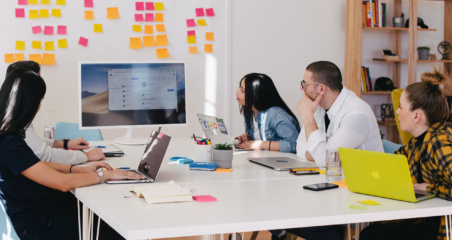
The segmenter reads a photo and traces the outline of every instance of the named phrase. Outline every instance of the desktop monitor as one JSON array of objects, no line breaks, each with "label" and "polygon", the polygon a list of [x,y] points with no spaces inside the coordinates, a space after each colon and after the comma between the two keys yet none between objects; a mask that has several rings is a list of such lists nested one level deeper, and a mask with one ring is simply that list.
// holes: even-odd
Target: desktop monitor
[{"label": "desktop monitor", "polygon": [[128,128],[126,136],[116,139],[115,142],[126,144],[146,144],[146,138],[138,139],[132,138],[132,128],[150,126],[185,125],[187,121],[186,106],[185,77],[185,62],[79,62],[79,121],[81,129],[100,128]]}]

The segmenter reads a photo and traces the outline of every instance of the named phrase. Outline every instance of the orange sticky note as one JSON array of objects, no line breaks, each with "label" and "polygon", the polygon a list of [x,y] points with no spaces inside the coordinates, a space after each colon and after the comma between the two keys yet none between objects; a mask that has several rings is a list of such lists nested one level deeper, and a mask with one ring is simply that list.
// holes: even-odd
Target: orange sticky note
[{"label": "orange sticky note", "polygon": [[107,8],[107,19],[119,19],[119,14],[118,7],[110,7],[112,8]]},{"label": "orange sticky note", "polygon": [[41,54],[29,54],[29,60],[32,61],[33,61],[39,64],[42,64],[42,61]]},{"label": "orange sticky note", "polygon": [[156,28],[157,32],[165,32],[165,25],[163,24],[156,24]]},{"label": "orange sticky note", "polygon": [[58,5],[66,5],[66,4],[65,0],[57,0],[56,3]]},{"label": "orange sticky note", "polygon": [[39,12],[39,17],[42,18],[48,18],[49,16],[49,10],[47,9],[40,9]]},{"label": "orange sticky note", "polygon": [[196,42],[196,36],[192,35],[191,36],[187,36],[187,42],[190,44],[195,44]]},{"label": "orange sticky note", "polygon": [[38,4],[38,0],[28,0],[28,4]]},{"label": "orange sticky note", "polygon": [[143,39],[143,43],[144,47],[152,47],[156,46],[156,45],[155,41],[154,36],[144,36]]},{"label": "orange sticky note", "polygon": [[217,172],[228,173],[232,173],[233,169],[232,168],[228,169],[220,168],[218,168],[214,171]]},{"label": "orange sticky note", "polygon": [[25,50],[25,41],[16,41],[15,49],[18,50]]},{"label": "orange sticky note", "polygon": [[50,0],[41,0],[41,5],[49,5],[50,4]]},{"label": "orange sticky note", "polygon": [[145,25],[145,34],[153,34],[153,25]]},{"label": "orange sticky note", "polygon": [[206,32],[206,40],[209,41],[214,41],[214,33],[212,32]]},{"label": "orange sticky note", "polygon": [[213,44],[205,44],[204,52],[207,53],[213,53]]},{"label": "orange sticky note", "polygon": [[4,62],[7,63],[13,63],[14,61],[14,54],[5,54],[4,58]]},{"label": "orange sticky note", "polygon": [[31,19],[35,19],[39,18],[39,11],[37,10],[29,10],[29,18]]},{"label": "orange sticky note", "polygon": [[46,65],[55,65],[55,54],[51,54],[45,53],[43,55],[43,64]]},{"label": "orange sticky note", "polygon": [[157,54],[158,58],[168,58],[170,57],[168,52],[167,48],[162,48],[164,49],[156,49]]},{"label": "orange sticky note", "polygon": [[55,17],[61,17],[61,9],[54,9],[50,10],[52,11],[52,16]]},{"label": "orange sticky note", "polygon": [[167,46],[168,44],[168,42],[167,35],[156,35],[156,40],[157,46]]},{"label": "orange sticky note", "polygon": [[132,28],[134,32],[142,32],[142,28],[141,25],[133,25]]},{"label": "orange sticky note", "polygon": [[15,54],[14,59],[15,57],[15,61],[24,61],[25,59],[25,57],[23,53],[18,53],[20,54]]},{"label": "orange sticky note", "polygon": [[158,22],[163,22],[164,20],[164,14],[160,13],[155,13],[155,21]]},{"label": "orange sticky note", "polygon": [[54,42],[52,41],[46,41],[45,44],[45,51],[53,51],[54,49]]},{"label": "orange sticky note", "polygon": [[158,2],[154,3],[154,6],[155,10],[159,10],[160,11],[164,10],[164,6],[163,3],[156,3]]},{"label": "orange sticky note", "polygon": [[194,54],[198,54],[198,48],[195,46],[191,47],[189,47],[189,53]]},{"label": "orange sticky note", "polygon": [[206,26],[207,25],[205,19],[198,19],[197,22],[199,26]]},{"label": "orange sticky note", "polygon": [[68,47],[67,40],[68,39],[59,39],[58,42],[58,47],[61,48],[66,48]]},{"label": "orange sticky note", "polygon": [[85,20],[93,20],[94,18],[94,12],[92,11],[85,11],[85,18],[84,16]]},{"label": "orange sticky note", "polygon": [[94,32],[101,33],[99,32],[103,32],[102,24],[95,24],[93,25],[94,31]]},{"label": "orange sticky note", "polygon": [[130,40],[130,48],[133,49],[141,49],[142,47],[141,38],[137,38],[131,37]]},{"label": "orange sticky note", "polygon": [[32,41],[32,48],[37,49],[41,49],[42,48],[41,41]]}]

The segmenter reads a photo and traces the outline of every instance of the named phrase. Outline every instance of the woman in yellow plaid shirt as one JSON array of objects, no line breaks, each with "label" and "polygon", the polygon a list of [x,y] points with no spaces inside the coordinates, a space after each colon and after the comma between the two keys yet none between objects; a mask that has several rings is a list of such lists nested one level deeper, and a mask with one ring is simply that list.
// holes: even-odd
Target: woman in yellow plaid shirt
[{"label": "woman in yellow plaid shirt", "polygon": [[[446,99],[440,86],[446,79],[436,67],[432,73],[424,73],[421,77],[421,82],[414,83],[408,86],[403,92],[400,99],[400,105],[397,111],[399,118],[401,129],[414,135],[406,144],[395,153],[405,155],[408,160],[412,179],[415,189],[424,190],[434,194],[443,199],[452,200],[452,130],[447,127],[445,122],[449,117],[450,111]],[[444,218],[438,217],[379,222],[372,224],[361,232],[361,239],[365,240],[382,239],[420,239],[425,240],[446,238],[446,230]]]}]

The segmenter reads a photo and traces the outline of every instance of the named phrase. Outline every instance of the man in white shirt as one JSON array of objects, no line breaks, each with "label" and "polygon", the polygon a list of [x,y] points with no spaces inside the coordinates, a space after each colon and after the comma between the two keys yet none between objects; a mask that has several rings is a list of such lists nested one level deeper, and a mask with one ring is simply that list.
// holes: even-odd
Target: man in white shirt
[{"label": "man in white shirt", "polygon": [[336,149],[343,147],[361,149],[382,152],[384,151],[376,118],[370,106],[351,91],[343,87],[341,73],[338,67],[333,63],[326,61],[318,61],[310,64],[306,69],[301,85],[304,95],[298,104],[297,109],[303,120],[303,125],[297,141],[297,155],[308,160],[315,161],[317,165],[321,167],[325,166],[325,157],[327,149]]}]

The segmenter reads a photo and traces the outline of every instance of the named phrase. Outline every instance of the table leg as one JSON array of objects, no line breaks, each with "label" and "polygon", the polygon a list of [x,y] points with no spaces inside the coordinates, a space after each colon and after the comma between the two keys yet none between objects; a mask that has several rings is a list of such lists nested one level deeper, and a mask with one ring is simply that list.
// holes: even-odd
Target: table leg
[{"label": "table leg", "polygon": [[89,209],[88,207],[84,205],[83,207],[83,211],[82,228],[82,239],[85,240],[89,240]]}]

